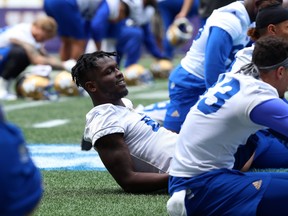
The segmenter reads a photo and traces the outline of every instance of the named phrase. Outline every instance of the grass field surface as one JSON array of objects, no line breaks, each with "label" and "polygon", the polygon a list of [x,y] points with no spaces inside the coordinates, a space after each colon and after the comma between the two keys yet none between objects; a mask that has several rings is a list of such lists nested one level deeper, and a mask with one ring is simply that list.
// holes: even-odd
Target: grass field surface
[{"label": "grass field surface", "polygon": [[[166,203],[169,197],[167,191],[153,194],[142,194],[136,195],[125,193],[116,183],[107,171],[97,171],[55,170],[51,171],[41,170],[43,177],[45,192],[40,204],[38,208],[33,215],[42,216],[57,216],[64,215],[70,216],[95,215],[99,216],[124,215],[167,215],[166,210]],[[80,151],[80,141],[82,136],[85,123],[85,115],[92,107],[92,103],[89,97],[62,97],[57,101],[32,101],[20,99],[16,101],[2,102],[2,105],[5,111],[7,119],[21,127],[28,144],[73,144],[78,145]],[[147,86],[128,86],[129,92],[128,98],[132,100],[135,106],[139,104],[147,105],[154,102],[168,99],[167,84],[167,80],[156,80],[154,84]],[[51,121],[64,122],[58,126],[44,127],[38,126]],[[144,65],[148,68],[150,60],[144,59]]]}]

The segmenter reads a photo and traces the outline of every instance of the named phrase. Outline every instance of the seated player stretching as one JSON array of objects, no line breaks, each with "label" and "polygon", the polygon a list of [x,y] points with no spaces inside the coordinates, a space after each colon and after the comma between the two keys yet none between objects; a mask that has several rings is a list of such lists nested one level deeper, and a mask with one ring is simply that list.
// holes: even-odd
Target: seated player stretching
[{"label": "seated player stretching", "polygon": [[[139,193],[146,192],[150,192],[167,188],[168,184],[168,175],[171,159],[174,153],[174,149],[178,135],[164,128],[145,114],[137,112],[126,104],[124,104],[123,99],[128,93],[123,75],[119,69],[115,59],[116,53],[112,53],[100,51],[95,52],[82,55],[75,65],[72,69],[72,76],[77,85],[82,87],[87,91],[91,98],[94,106],[86,115],[86,125],[84,135],[85,141],[93,144],[106,168],[121,187],[127,192]],[[249,146],[240,151],[236,159],[234,168],[241,169],[255,149]],[[279,152],[283,158],[288,154],[288,150]],[[265,155],[265,161],[269,161],[268,155]],[[288,167],[288,161],[286,163],[285,167]],[[282,167],[282,164],[278,166]]]}]

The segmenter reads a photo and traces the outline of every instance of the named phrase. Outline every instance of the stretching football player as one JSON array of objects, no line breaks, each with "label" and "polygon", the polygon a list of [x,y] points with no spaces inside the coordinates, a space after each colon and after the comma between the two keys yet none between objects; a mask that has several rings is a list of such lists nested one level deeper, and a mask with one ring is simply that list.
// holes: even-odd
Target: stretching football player
[{"label": "stretching football player", "polygon": [[[144,192],[149,192],[167,188],[169,167],[178,135],[162,127],[155,121],[146,115],[133,109],[131,102],[123,99],[128,93],[123,75],[119,69],[115,60],[116,53],[97,51],[98,52],[84,54],[78,60],[76,64],[72,69],[72,77],[76,84],[84,88],[90,96],[94,106],[86,115],[86,123],[83,143],[90,145],[86,150],[91,148],[93,143],[94,149],[98,152],[101,159],[107,169],[120,186],[126,191],[135,193]],[[245,145],[244,150],[239,151],[239,155],[235,155],[236,160],[234,168],[241,169],[256,149],[254,145]],[[287,151],[279,151],[279,157],[287,158],[288,150],[283,147]],[[250,164],[246,164],[246,170]],[[288,161],[285,166],[288,167]],[[271,159],[267,158],[268,162]]]},{"label": "stretching football player", "polygon": [[288,88],[288,41],[282,38],[273,36],[266,36],[256,41],[251,63],[243,66],[240,71],[221,74],[218,80],[198,101],[190,110],[185,120],[178,137],[174,155],[169,169],[169,192],[171,196],[167,204],[167,209],[170,216],[189,215],[275,215],[287,215],[288,211],[287,201],[288,195],[288,172],[240,172],[233,169],[234,154],[237,150],[250,135],[263,128],[271,128],[284,136],[288,138],[288,105],[281,99]]}]

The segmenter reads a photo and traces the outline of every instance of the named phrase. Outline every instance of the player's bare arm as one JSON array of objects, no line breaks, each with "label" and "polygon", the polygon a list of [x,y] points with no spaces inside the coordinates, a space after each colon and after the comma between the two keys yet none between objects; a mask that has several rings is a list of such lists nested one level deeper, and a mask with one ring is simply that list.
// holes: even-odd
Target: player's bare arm
[{"label": "player's bare arm", "polygon": [[123,134],[117,133],[104,136],[96,141],[95,145],[101,159],[106,168],[116,181],[123,189],[124,191],[134,193],[139,193],[157,191],[157,190],[166,189],[168,185],[168,174],[151,173],[139,172],[135,172],[132,159],[131,158],[128,147],[123,138]]},{"label": "player's bare arm", "polygon": [[11,41],[12,43],[23,47],[24,51],[25,50],[28,57],[31,62],[31,64],[44,64],[51,65],[54,69],[58,69],[63,70],[64,68],[62,62],[56,58],[49,56],[42,55],[41,52],[40,52],[31,45],[28,43],[15,39],[11,39]]}]

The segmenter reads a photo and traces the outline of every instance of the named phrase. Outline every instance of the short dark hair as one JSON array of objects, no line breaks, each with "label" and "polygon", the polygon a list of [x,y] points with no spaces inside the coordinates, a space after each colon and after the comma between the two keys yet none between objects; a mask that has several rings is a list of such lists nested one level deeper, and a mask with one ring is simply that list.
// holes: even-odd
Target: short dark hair
[{"label": "short dark hair", "polygon": [[275,65],[280,63],[287,59],[288,55],[288,41],[282,38],[275,36],[265,36],[258,39],[255,43],[255,47],[252,56],[252,61],[258,68],[261,67],[267,67]]},{"label": "short dark hair", "polygon": [[86,75],[92,71],[97,69],[98,66],[97,61],[98,59],[106,57],[113,57],[117,56],[117,53],[115,52],[96,51],[92,53],[87,53],[80,56],[80,57],[77,61],[75,66],[72,68],[72,72],[71,73],[73,81],[75,82],[78,87],[80,86],[84,87],[84,83],[88,80],[86,80]]}]

